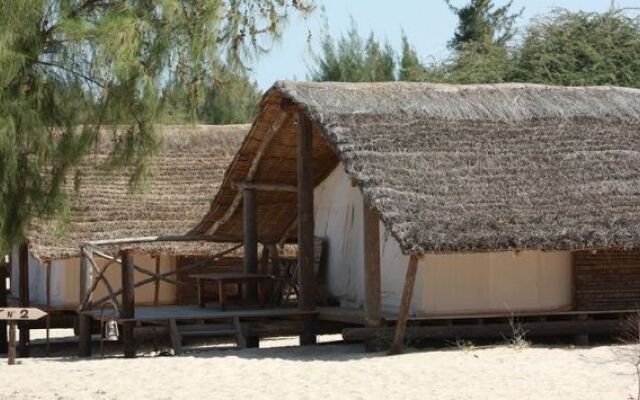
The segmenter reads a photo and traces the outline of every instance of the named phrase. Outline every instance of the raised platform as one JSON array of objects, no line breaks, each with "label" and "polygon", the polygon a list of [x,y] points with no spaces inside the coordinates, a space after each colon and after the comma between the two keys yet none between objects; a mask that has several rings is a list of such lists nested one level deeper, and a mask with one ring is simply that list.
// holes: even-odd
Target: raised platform
[{"label": "raised platform", "polygon": [[[409,314],[408,321],[423,321],[427,322],[472,320],[511,319],[567,319],[587,317],[599,318],[613,316],[627,316],[633,314],[638,314],[638,310],[596,310],[592,311],[576,310],[559,310],[504,312],[486,312],[443,314]],[[318,319],[326,321],[350,323],[364,325],[364,311],[360,309],[341,307],[318,307]],[[390,324],[395,323],[398,314],[387,312],[383,312],[382,317],[383,323]]]},{"label": "raised platform", "polygon": [[214,320],[238,318],[244,319],[277,318],[293,318],[316,314],[316,312],[304,312],[294,308],[276,308],[254,309],[229,309],[224,311],[214,308],[204,308],[194,305],[189,305],[185,306],[160,306],[156,307],[148,306],[138,306],[135,310],[135,317],[131,319],[122,319],[117,317],[114,310],[110,309],[105,309],[101,316],[101,310],[84,311],[83,314],[87,315],[96,320],[116,320],[121,322],[128,321],[137,321],[146,322],[174,320],[178,321],[185,320]]}]

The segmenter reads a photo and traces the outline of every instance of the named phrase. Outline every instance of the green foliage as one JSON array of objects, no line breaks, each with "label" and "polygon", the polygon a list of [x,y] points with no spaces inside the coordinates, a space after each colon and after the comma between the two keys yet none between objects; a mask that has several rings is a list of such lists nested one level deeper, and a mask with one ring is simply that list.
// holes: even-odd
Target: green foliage
[{"label": "green foliage", "polygon": [[449,47],[458,51],[462,51],[465,44],[476,44],[481,43],[487,45],[491,44],[499,46],[505,45],[515,34],[514,25],[517,19],[521,16],[523,11],[513,14],[509,13],[513,2],[512,0],[502,7],[495,8],[492,0],[472,0],[466,5],[460,8],[453,6],[451,0],[445,0],[452,12],[456,14],[459,20],[458,25],[453,38],[449,43]]},{"label": "green foliage", "polygon": [[354,22],[347,33],[335,41],[331,36],[326,36],[322,42],[322,54],[315,57],[315,65],[311,70],[311,79],[315,81],[371,82],[382,81],[391,81],[395,79],[396,60],[394,51],[388,42],[383,45],[375,39],[372,32],[366,40],[361,37]]},{"label": "green foliage", "polygon": [[173,81],[168,77],[178,77],[186,92],[186,112],[193,115],[208,99],[204,88],[212,87],[225,62],[241,62],[258,56],[266,50],[262,44],[277,38],[292,9],[309,13],[310,6],[301,0],[286,1],[279,0],[3,0],[0,13],[0,255],[21,239],[31,218],[55,215],[64,210],[68,194],[63,191],[65,181],[75,170],[80,174],[79,163],[107,126],[118,126],[118,133],[113,127],[114,144],[110,165],[129,168],[135,182],[145,175],[149,158],[160,145],[153,133],[154,124],[162,113],[164,89]]},{"label": "green foliage", "polygon": [[453,55],[452,60],[443,64],[440,69],[441,73],[441,80],[446,82],[453,83],[469,84],[474,83],[498,83],[508,81],[513,67],[513,61],[512,56],[506,47],[483,43],[468,43],[461,46],[459,51]]},{"label": "green foliage", "polygon": [[398,80],[403,81],[420,81],[425,78],[426,68],[421,62],[415,50],[409,42],[407,37],[403,33],[402,38],[401,54],[399,64]]},{"label": "green foliage", "polygon": [[[215,82],[204,91],[204,103],[196,109],[195,116],[197,122],[207,124],[236,124],[252,122],[260,100],[261,94],[256,84],[251,82],[244,72],[231,72],[228,68],[223,68],[218,72]],[[187,110],[186,101],[188,94],[183,83],[176,81],[166,88],[163,96],[165,103],[160,121],[166,124],[181,124],[193,122],[193,116]]]},{"label": "green foliage", "polygon": [[563,10],[557,10],[549,15],[539,19],[526,29],[523,43],[516,53],[516,64],[511,76],[512,80],[564,85],[614,85],[632,87],[640,87],[640,18],[630,16],[619,10],[612,10],[601,14],[580,12],[574,13]]},{"label": "green foliage", "polygon": [[210,124],[230,124],[249,123],[253,121],[261,97],[261,93],[255,82],[250,82],[247,76],[243,74],[232,74],[227,72],[222,74],[212,87],[206,91],[204,105],[198,113],[200,122]]}]

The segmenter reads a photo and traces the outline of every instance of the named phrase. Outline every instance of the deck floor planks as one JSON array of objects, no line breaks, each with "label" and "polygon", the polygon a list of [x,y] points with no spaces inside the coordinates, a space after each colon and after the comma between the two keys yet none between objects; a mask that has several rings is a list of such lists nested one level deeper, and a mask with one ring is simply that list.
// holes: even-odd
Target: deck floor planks
[{"label": "deck floor planks", "polygon": [[[177,320],[208,319],[220,319],[237,317],[242,318],[259,318],[282,317],[295,317],[307,314],[313,314],[316,312],[303,312],[297,309],[289,308],[258,309],[248,310],[227,310],[223,311],[215,308],[203,308],[195,305],[193,306],[166,306],[154,307],[140,306],[135,308],[135,316],[132,320],[139,321],[159,321],[173,319]],[[100,310],[83,311],[97,321],[100,319]],[[107,320],[114,319],[114,311],[110,310],[105,310],[102,316],[102,320]],[[123,319],[118,319],[118,321],[126,321]]]}]

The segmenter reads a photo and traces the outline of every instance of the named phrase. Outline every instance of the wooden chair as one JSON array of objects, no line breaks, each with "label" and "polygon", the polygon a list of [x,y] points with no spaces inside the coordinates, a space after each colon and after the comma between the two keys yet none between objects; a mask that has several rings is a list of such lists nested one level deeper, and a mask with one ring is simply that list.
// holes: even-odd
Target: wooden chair
[{"label": "wooden chair", "polygon": [[[298,268],[298,263],[297,259],[283,258],[278,257],[275,265],[273,269],[275,283],[271,298],[271,304],[275,306],[284,306],[290,303],[295,303],[299,295]],[[323,249],[323,239],[316,237],[314,240],[314,276],[316,281],[319,273]]]}]

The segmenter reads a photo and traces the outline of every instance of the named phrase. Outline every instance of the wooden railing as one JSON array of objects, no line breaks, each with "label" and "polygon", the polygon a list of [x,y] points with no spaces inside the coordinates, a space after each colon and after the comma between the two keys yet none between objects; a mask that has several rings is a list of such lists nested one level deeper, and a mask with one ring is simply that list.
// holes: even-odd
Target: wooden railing
[{"label": "wooden railing", "polygon": [[[91,317],[86,312],[101,306],[110,301],[117,309],[117,318],[123,322],[122,337],[124,348],[125,357],[135,357],[135,345],[133,333],[135,313],[135,288],[151,284],[156,284],[155,297],[156,304],[158,297],[158,286],[161,281],[171,284],[192,286],[192,283],[178,280],[170,277],[211,263],[240,248],[241,244],[234,245],[212,256],[207,257],[205,261],[193,263],[185,266],[179,266],[167,272],[161,273],[157,262],[155,272],[135,264],[133,250],[129,248],[118,250],[118,254],[109,254],[101,250],[101,246],[121,246],[139,243],[181,241],[216,241],[215,238],[203,237],[146,237],[139,238],[89,242],[82,244],[81,249],[80,293],[79,316],[79,356],[91,356]],[[119,289],[115,290],[105,273],[114,265],[120,265],[121,271],[121,285]],[[93,295],[101,282],[109,294],[98,299],[94,300]],[[143,273],[149,277],[136,283],[134,279],[134,270]],[[108,261],[101,268],[95,258],[100,258]]]},{"label": "wooden railing", "polygon": [[[132,252],[131,248],[120,250],[118,255],[110,254],[101,250],[99,246],[105,246],[131,244],[146,242],[169,241],[177,241],[172,237],[156,237],[152,238],[146,238],[90,242],[84,243],[81,247],[81,281],[80,285],[81,299],[78,310],[80,312],[96,308],[109,301],[116,305],[118,312],[122,313],[122,303],[119,298],[123,293],[124,286],[116,290],[105,274],[113,265],[119,265],[122,270],[124,266],[122,260],[127,257],[127,253]],[[240,248],[243,244],[236,244],[212,256],[208,256],[206,260],[189,264],[185,266],[179,266],[169,271],[160,273],[159,268],[153,271],[135,264],[135,261],[126,267],[133,269],[149,277],[133,284],[133,289],[152,284],[157,285],[161,282],[175,285],[194,286],[193,283],[170,278],[175,275],[208,265]],[[97,299],[93,299],[94,294],[101,282],[109,294]],[[96,259],[108,260],[106,264],[100,267]],[[156,293],[154,302],[157,306],[158,297]],[[192,241],[203,240],[191,238]],[[127,275],[123,272],[123,276]]]}]

